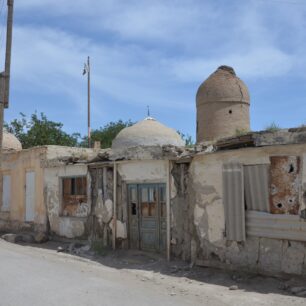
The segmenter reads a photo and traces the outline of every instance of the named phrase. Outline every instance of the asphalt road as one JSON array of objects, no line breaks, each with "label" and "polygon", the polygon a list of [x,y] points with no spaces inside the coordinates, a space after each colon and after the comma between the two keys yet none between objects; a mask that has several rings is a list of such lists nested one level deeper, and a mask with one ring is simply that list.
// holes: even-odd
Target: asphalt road
[{"label": "asphalt road", "polygon": [[[125,305],[153,305],[157,306],[176,305],[236,306],[270,305],[284,306],[293,305],[306,305],[306,299],[279,293],[275,287],[276,283],[274,279],[258,281],[254,280],[242,290],[229,291],[228,284],[220,285],[226,277],[220,272],[210,276],[210,282],[200,282],[177,276],[165,275],[152,271],[146,271],[139,269],[120,269],[67,254],[61,253],[51,250],[36,248],[11,244],[0,239],[0,306],[49,306],[54,305],[58,306]],[[267,289],[271,285],[271,292]]]},{"label": "asphalt road", "polygon": [[196,305],[200,299],[171,295],[167,289],[153,284],[140,279],[138,274],[130,273],[126,271],[107,267],[66,254],[58,253],[48,250],[27,247],[8,243],[0,240],[0,306],[49,306],[54,305],[58,306],[113,305]]}]

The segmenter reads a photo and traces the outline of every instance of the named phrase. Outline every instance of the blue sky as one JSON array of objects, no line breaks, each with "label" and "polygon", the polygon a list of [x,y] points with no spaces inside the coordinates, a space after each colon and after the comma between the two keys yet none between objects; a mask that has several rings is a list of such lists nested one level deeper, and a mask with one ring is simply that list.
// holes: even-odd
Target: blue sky
[{"label": "blue sky", "polygon": [[[15,0],[15,18],[14,22],[10,108],[5,113],[6,122],[16,118],[20,111],[28,115],[36,111],[43,112],[52,120],[63,122],[65,131],[86,133],[87,122],[86,79],[82,74],[83,65],[88,54],[92,60],[92,129],[118,119],[138,121],[146,116],[147,105],[150,105],[152,116],[167,125],[195,137],[195,96],[198,86],[219,66],[223,64],[233,66],[237,74],[249,87],[251,98],[251,126],[253,130],[259,130],[274,122],[284,128],[306,124],[306,0],[128,0],[67,0],[63,1],[45,0]],[[5,19],[4,9],[0,20],[3,26]],[[3,52],[4,43],[0,36],[0,47]]]}]

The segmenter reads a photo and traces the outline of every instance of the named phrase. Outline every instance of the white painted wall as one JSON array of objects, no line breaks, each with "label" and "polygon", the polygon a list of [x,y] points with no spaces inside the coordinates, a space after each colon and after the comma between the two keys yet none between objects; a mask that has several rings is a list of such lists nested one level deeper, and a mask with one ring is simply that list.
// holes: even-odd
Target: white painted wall
[{"label": "white painted wall", "polygon": [[166,182],[167,174],[167,161],[161,160],[144,160],[140,161],[130,161],[122,163],[118,163],[117,168],[119,173],[123,180],[127,182],[127,183],[132,182],[138,183],[149,182]]}]

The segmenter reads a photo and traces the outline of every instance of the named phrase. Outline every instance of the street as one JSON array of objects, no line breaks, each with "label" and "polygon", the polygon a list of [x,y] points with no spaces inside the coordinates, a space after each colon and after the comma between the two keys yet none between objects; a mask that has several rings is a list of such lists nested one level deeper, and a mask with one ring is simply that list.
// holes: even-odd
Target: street
[{"label": "street", "polygon": [[[306,299],[285,293],[278,288],[279,280],[271,278],[256,277],[243,283],[238,283],[238,290],[229,290],[229,286],[235,283],[228,276],[220,271],[213,273],[208,269],[199,269],[194,273],[201,273],[206,280],[200,280],[188,276],[188,272],[183,274],[175,273],[162,273],[154,268],[148,270],[148,266],[144,269],[124,267],[116,267],[109,264],[105,264],[64,253],[58,253],[54,250],[13,244],[0,240],[0,306],[42,306],[61,305],[66,306],[113,305],[206,305],[210,306],[233,305],[275,305],[279,306],[286,305],[305,305]],[[152,265],[156,264],[152,261]]]}]

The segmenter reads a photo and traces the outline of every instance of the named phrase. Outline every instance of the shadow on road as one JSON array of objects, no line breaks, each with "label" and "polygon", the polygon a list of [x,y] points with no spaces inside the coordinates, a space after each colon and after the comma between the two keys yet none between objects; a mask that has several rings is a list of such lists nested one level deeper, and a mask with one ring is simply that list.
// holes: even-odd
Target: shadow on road
[{"label": "shadow on road", "polygon": [[306,279],[304,278],[290,276],[281,278],[272,277],[237,271],[226,271],[218,269],[195,266],[180,260],[172,260],[169,262],[162,256],[158,254],[134,250],[118,250],[114,251],[110,249],[100,247],[88,250],[81,250],[87,242],[55,241],[51,241],[41,244],[29,244],[21,243],[29,247],[40,248],[52,250],[55,252],[65,252],[83,258],[90,260],[105,266],[117,269],[136,270],[149,271],[160,274],[162,279],[164,275],[182,279],[187,283],[210,284],[226,287],[230,290],[241,290],[247,292],[255,292],[263,294],[270,294],[293,295],[292,289],[306,286]]}]

